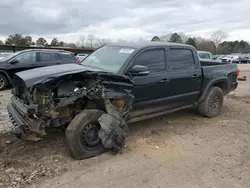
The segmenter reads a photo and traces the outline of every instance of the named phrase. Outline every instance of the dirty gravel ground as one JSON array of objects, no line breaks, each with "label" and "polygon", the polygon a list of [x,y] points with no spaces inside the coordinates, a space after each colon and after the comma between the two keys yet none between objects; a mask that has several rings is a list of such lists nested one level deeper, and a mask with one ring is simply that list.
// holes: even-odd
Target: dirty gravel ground
[{"label": "dirty gravel ground", "polygon": [[[18,140],[9,133],[1,134],[0,141],[0,187],[48,187],[52,188],[57,187],[63,188],[70,187],[92,187],[90,188],[107,187],[147,187],[196,188],[200,187],[208,188],[212,187],[241,188],[250,188],[250,125],[250,111],[248,111],[250,104],[250,81],[240,82],[239,89],[226,97],[223,112],[221,116],[211,119],[201,117],[192,109],[136,123],[130,125],[130,134],[126,141],[126,146],[121,154],[113,155],[109,153],[90,159],[79,161],[74,160],[69,157],[64,142],[64,135],[62,131],[58,130],[51,130],[45,139],[35,143]],[[9,131],[9,124],[5,108],[10,96],[10,91],[0,92],[0,131],[3,133]],[[250,65],[239,66],[242,69],[241,76],[247,76],[250,80]]]}]

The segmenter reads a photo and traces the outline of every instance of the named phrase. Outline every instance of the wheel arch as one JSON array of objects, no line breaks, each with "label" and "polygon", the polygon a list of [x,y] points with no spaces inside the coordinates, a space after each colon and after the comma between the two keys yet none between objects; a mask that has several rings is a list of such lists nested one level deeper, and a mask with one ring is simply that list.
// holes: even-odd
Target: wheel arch
[{"label": "wheel arch", "polygon": [[223,92],[225,96],[228,92],[228,79],[226,77],[222,77],[220,78],[216,78],[211,80],[207,85],[203,91],[202,95],[201,96],[198,101],[199,102],[205,99],[206,95],[210,88],[215,86],[220,88]]},{"label": "wheel arch", "polygon": [[6,71],[2,70],[0,70],[0,74],[3,74],[7,79],[9,84],[12,84],[12,80],[8,73]]}]

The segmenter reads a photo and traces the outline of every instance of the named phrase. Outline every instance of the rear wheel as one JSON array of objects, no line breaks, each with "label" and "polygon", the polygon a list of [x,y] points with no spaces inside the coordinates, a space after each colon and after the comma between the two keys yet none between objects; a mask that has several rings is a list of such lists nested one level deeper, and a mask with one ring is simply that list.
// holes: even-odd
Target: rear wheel
[{"label": "rear wheel", "polygon": [[224,95],[222,90],[218,87],[211,87],[207,93],[205,99],[198,104],[198,110],[200,114],[206,117],[214,117],[218,116],[221,112],[223,104],[224,99]]},{"label": "rear wheel", "polygon": [[5,89],[6,88],[8,84],[8,80],[7,80],[6,76],[5,76],[2,74],[0,74],[0,91]]},{"label": "rear wheel", "polygon": [[100,125],[98,121],[98,118],[105,113],[105,112],[98,110],[84,110],[73,119],[69,125],[66,130],[66,141],[69,148],[69,151],[72,157],[76,159],[81,159],[93,157],[101,154],[105,152],[106,150],[103,145],[100,138],[99,137],[98,133],[100,129]]}]

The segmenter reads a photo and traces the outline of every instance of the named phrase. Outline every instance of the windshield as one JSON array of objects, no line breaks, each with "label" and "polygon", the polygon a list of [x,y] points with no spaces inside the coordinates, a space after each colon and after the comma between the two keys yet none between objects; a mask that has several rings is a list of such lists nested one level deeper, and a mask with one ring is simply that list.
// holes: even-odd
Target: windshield
[{"label": "windshield", "polygon": [[122,66],[134,50],[133,48],[124,47],[105,45],[107,46],[104,46],[95,51],[91,54],[85,59],[81,62],[81,65],[84,65],[96,68],[102,69],[102,70],[107,72],[118,73]]}]

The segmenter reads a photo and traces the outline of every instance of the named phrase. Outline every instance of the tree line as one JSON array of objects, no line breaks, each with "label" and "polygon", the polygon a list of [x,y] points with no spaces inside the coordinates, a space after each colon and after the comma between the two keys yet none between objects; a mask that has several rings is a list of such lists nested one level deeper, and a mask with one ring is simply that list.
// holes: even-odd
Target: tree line
[{"label": "tree line", "polygon": [[239,41],[225,41],[228,35],[224,32],[220,30],[216,31],[211,34],[209,39],[207,39],[200,37],[190,37],[186,35],[183,33],[176,33],[178,32],[167,34],[169,35],[161,36],[162,37],[154,36],[151,40],[151,41],[155,41],[162,42],[160,41],[167,42],[182,43],[194,46],[197,50],[206,51],[208,51],[214,54],[220,54],[241,53],[250,53],[250,47],[249,43],[243,40]]},{"label": "tree line", "polygon": [[[209,39],[204,38],[200,37],[191,37],[185,34],[180,32],[170,33],[166,35],[162,36],[155,36],[150,40],[159,42],[163,41],[168,42],[183,43],[188,44],[194,46],[198,50],[204,51],[208,51],[214,54],[219,54],[242,53],[250,53],[250,47],[249,43],[243,40],[239,41],[225,41],[228,35],[224,32],[219,30],[211,34]],[[0,40],[0,44],[18,45],[23,46],[37,45],[38,46],[56,46],[61,47],[80,48],[84,47],[97,48],[104,45],[112,42],[111,40],[98,38],[91,34],[86,37],[81,35],[76,43],[67,43],[58,39],[59,38],[53,38],[49,44],[45,38],[41,37],[34,41],[31,36],[24,36],[20,34],[11,34],[3,41]],[[125,40],[120,40],[123,41]]]},{"label": "tree line", "polygon": [[16,45],[25,46],[29,46],[33,45],[40,46],[45,46],[43,47],[49,46],[64,47],[77,48],[77,47],[81,48],[85,47],[96,48],[111,42],[110,40],[106,39],[102,39],[98,38],[91,34],[86,37],[84,36],[79,37],[79,40],[75,43],[67,43],[58,39],[59,38],[53,38],[50,43],[45,39],[46,38],[41,37],[34,41],[31,36],[24,36],[20,34],[14,34],[10,35],[3,41],[0,40],[0,44]]}]

